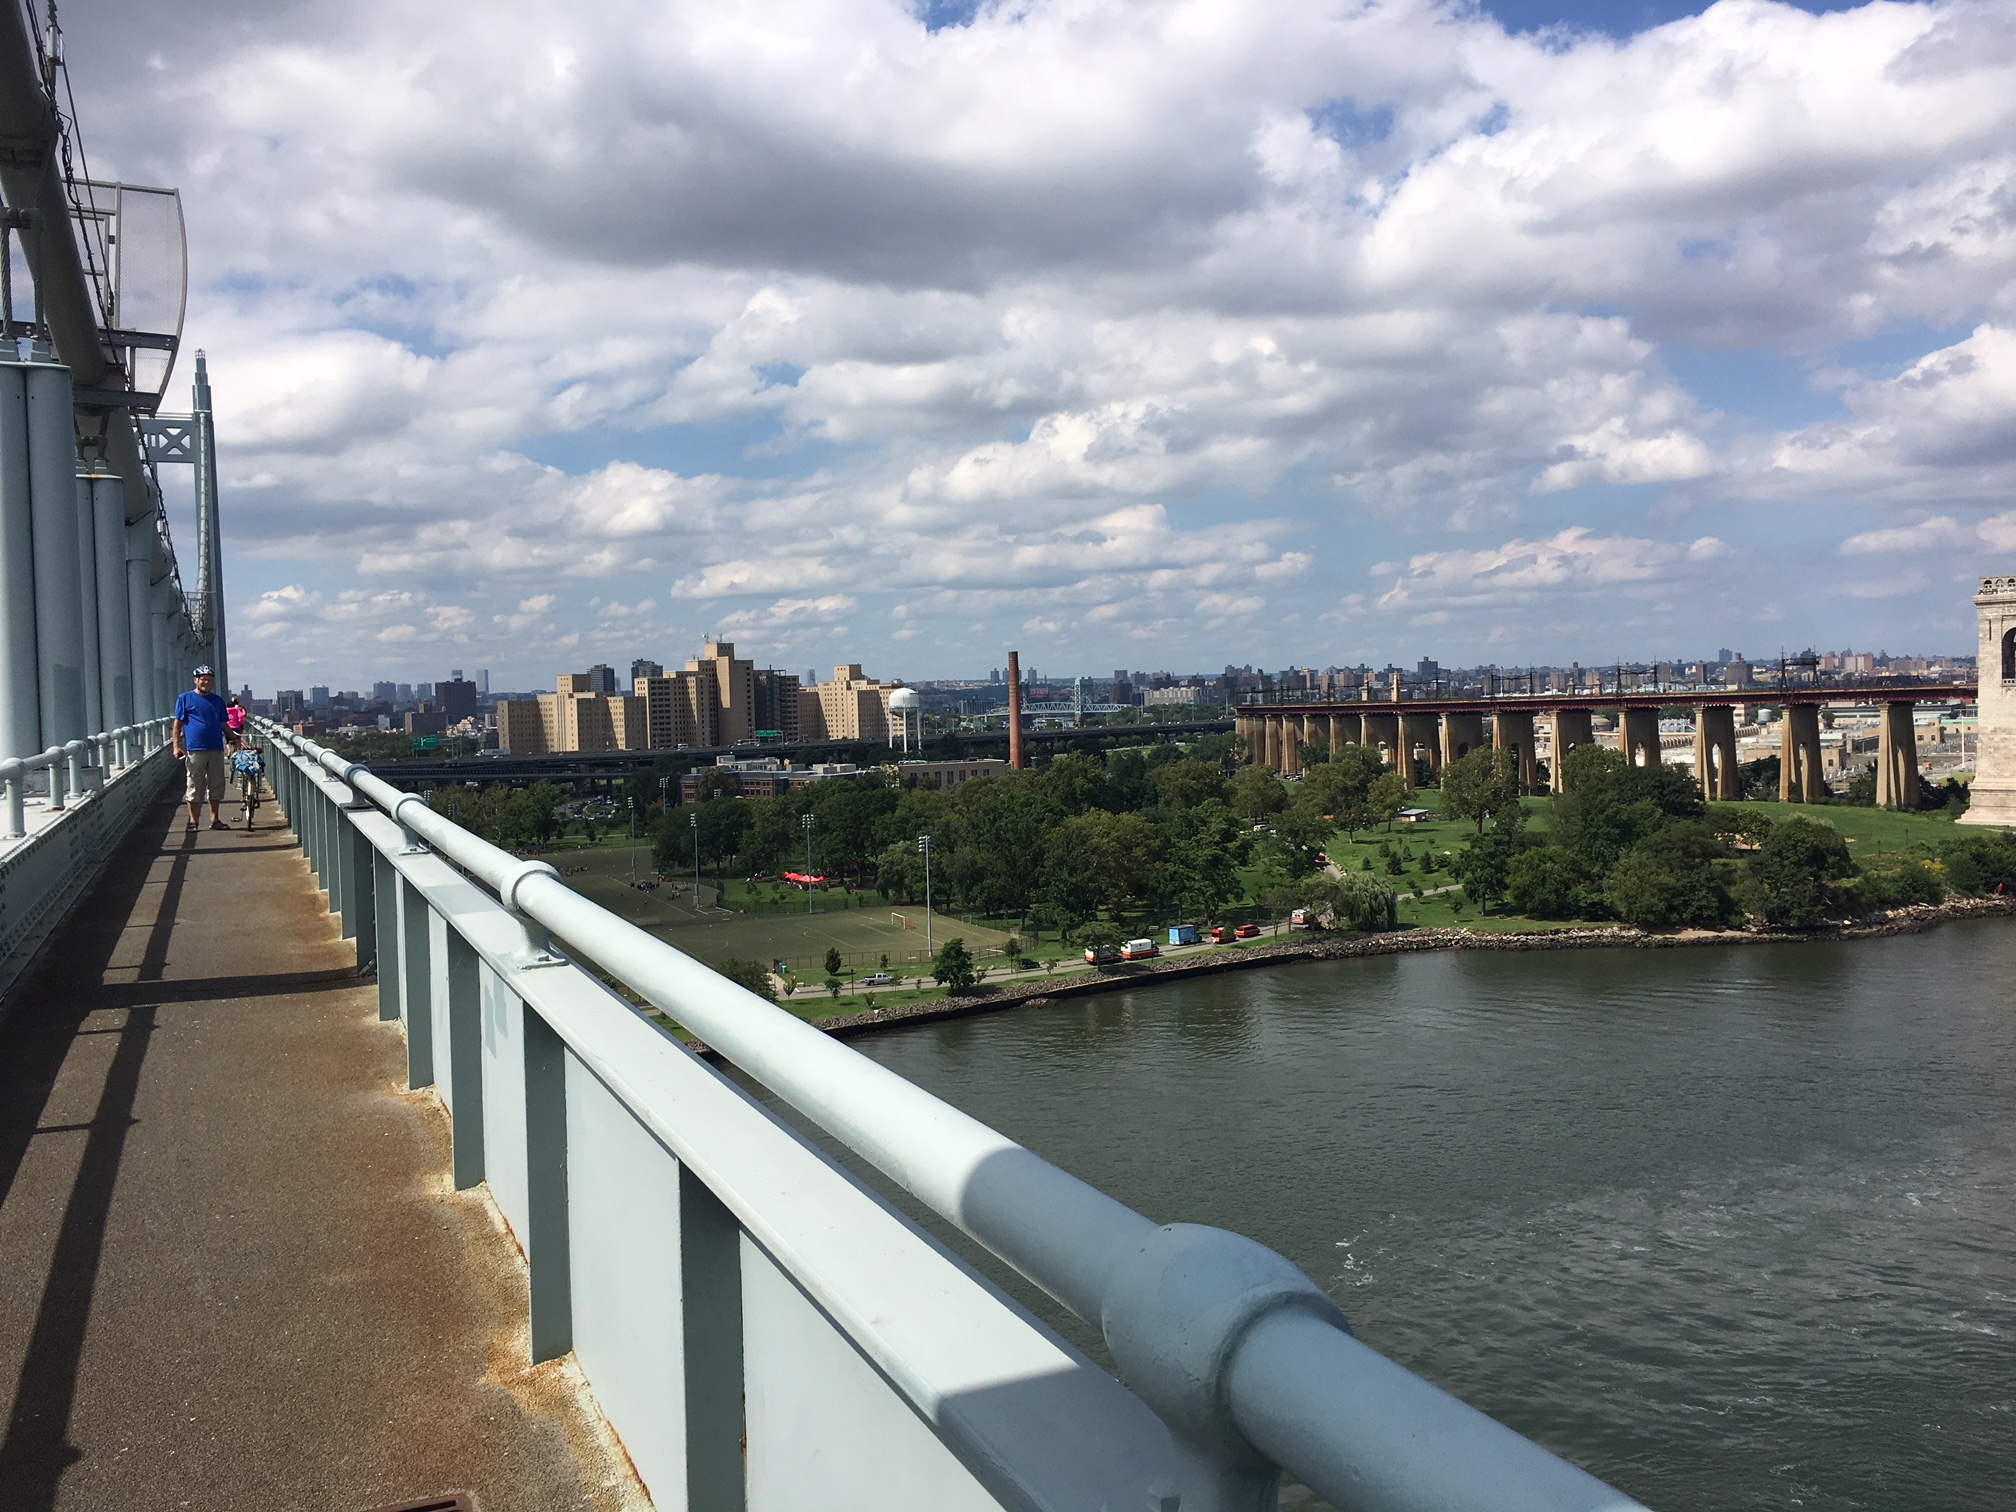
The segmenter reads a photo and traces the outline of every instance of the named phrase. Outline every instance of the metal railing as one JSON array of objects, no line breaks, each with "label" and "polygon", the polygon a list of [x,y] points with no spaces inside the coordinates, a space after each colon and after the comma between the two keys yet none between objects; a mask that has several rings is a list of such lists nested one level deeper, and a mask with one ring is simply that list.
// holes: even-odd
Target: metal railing
[{"label": "metal railing", "polygon": [[33,773],[47,772],[46,805],[53,812],[63,811],[72,799],[88,796],[86,771],[95,767],[109,780],[117,773],[140,763],[150,754],[168,744],[171,719],[161,718],[52,746],[36,756],[0,760],[0,807],[1,839],[21,839],[27,835],[26,809]]},{"label": "metal railing", "polygon": [[[1275,1252],[1222,1229],[1154,1222],[572,891],[546,862],[512,857],[337,754],[257,720],[278,797],[361,962],[376,961],[380,1018],[405,1021],[410,1084],[437,1087],[449,1113],[456,1186],[485,1182],[528,1258],[531,1348],[537,1361],[572,1351],[655,1500],[663,1507],[1078,1508],[1088,1512],[1251,1512],[1275,1506],[1283,1470],[1349,1512],[1524,1508],[1616,1512],[1638,1504],[1363,1345],[1323,1290]],[[1102,1333],[1128,1384],[1123,1387],[662,1031],[578,962],[590,965],[679,1024]]]},{"label": "metal railing", "polygon": [[160,719],[72,741],[30,757],[0,760],[0,991],[7,989],[34,958],[41,945],[159,791],[168,771],[169,719]]}]

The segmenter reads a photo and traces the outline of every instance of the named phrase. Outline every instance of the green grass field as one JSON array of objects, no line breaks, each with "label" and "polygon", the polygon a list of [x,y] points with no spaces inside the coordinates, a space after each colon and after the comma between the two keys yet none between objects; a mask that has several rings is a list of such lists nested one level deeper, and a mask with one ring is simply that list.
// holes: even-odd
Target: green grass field
[{"label": "green grass field", "polygon": [[[884,953],[890,957],[892,972],[918,973],[927,935],[922,908],[894,908],[872,893],[845,894],[837,890],[817,894],[815,912],[803,913],[803,894],[785,911],[769,906],[764,888],[752,900],[742,880],[704,877],[697,907],[691,877],[678,884],[669,881],[650,893],[632,889],[629,842],[625,840],[552,849],[545,854],[572,887],[595,902],[712,965],[732,958],[793,964],[803,978],[823,977],[824,952],[838,948],[845,962],[863,974],[876,970]],[[930,930],[937,946],[956,936],[977,952],[1002,945],[1008,937],[1004,931],[940,915]],[[637,860],[639,877],[653,876],[648,849],[640,841]],[[725,892],[724,907],[712,907],[717,887]],[[899,915],[910,921],[907,929],[896,920]]]}]

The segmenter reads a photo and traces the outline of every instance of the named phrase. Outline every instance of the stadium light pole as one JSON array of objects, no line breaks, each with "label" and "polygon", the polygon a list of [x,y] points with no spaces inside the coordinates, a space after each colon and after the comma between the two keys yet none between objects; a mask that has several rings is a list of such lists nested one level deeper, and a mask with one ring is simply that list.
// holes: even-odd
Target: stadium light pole
[{"label": "stadium light pole", "polygon": [[922,833],[918,840],[918,847],[924,859],[926,890],[927,928],[927,956],[932,955],[933,949],[930,868],[930,857],[931,835]]},{"label": "stadium light pole", "polygon": [[637,823],[636,798],[633,796],[628,798],[631,835],[630,857],[631,885],[634,891],[637,885],[636,851]]},{"label": "stadium light pole", "polygon": [[812,834],[816,816],[811,813],[807,813],[801,816],[801,826],[805,833],[806,847],[806,880],[808,903],[808,915],[814,912],[814,890],[812,860]]},{"label": "stadium light pole", "polygon": [[700,907],[700,877],[701,873],[700,852],[700,843],[698,833],[698,817],[697,812],[688,817],[692,832],[693,847],[695,854],[695,894],[694,907],[697,914]]}]

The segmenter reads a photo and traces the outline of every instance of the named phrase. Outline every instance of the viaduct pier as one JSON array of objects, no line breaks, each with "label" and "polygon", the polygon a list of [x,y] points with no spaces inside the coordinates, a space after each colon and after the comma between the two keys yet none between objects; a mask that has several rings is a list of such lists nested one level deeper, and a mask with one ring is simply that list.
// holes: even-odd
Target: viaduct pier
[{"label": "viaduct pier", "polygon": [[1544,729],[1550,756],[1544,787],[1560,791],[1562,753],[1595,740],[1594,719],[1599,713],[1614,717],[1620,750],[1632,764],[1653,765],[1662,761],[1659,720],[1666,710],[1693,709],[1695,716],[1695,769],[1704,797],[1712,801],[1740,800],[1736,708],[1755,703],[1780,708],[1780,799],[1791,802],[1818,802],[1825,794],[1821,764],[1821,708],[1832,704],[1880,707],[1876,771],[1878,805],[1899,810],[1917,807],[1919,784],[1913,715],[1918,704],[1972,702],[1978,694],[1975,682],[1905,683],[1885,680],[1746,689],[1654,688],[1608,692],[1490,692],[1467,696],[1402,697],[1397,685],[1381,698],[1369,683],[1355,700],[1286,699],[1240,705],[1234,725],[1251,760],[1289,776],[1301,772],[1306,748],[1360,744],[1379,750],[1412,786],[1417,759],[1433,772],[1481,747],[1511,752],[1517,764],[1522,790],[1537,794],[1544,786],[1536,749]]}]

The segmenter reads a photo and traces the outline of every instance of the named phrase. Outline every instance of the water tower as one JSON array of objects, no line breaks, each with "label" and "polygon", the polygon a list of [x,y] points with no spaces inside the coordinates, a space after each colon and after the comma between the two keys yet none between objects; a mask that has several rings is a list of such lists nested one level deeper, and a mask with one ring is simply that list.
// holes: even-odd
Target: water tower
[{"label": "water tower", "polygon": [[912,688],[900,687],[889,696],[889,711],[893,721],[890,733],[890,744],[895,745],[897,737],[896,730],[900,724],[903,751],[907,754],[912,750],[912,725],[915,720],[917,745],[921,748],[921,701],[917,692]]}]

